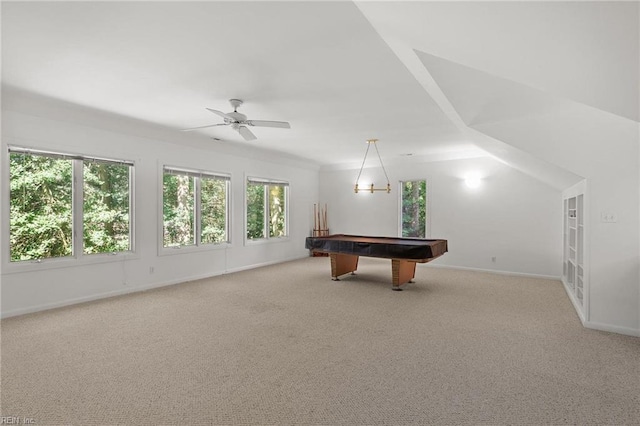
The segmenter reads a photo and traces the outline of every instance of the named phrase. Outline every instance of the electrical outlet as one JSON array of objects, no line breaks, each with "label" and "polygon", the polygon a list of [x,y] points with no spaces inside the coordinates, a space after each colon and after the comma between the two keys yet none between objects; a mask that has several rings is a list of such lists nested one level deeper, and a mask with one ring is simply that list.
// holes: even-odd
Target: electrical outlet
[{"label": "electrical outlet", "polygon": [[496,261],[496,256],[492,256],[494,257],[491,257],[491,261],[495,263]]},{"label": "electrical outlet", "polygon": [[618,215],[612,212],[601,212],[601,222],[606,223],[617,223],[618,221]]},{"label": "electrical outlet", "polygon": [[154,274],[155,270],[155,269],[152,265],[149,269],[149,273],[152,274]]}]

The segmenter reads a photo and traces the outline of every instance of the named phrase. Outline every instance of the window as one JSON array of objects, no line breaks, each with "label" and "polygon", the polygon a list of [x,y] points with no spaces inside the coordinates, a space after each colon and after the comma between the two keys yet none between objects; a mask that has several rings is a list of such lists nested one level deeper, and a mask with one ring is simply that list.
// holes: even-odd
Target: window
[{"label": "window", "polygon": [[130,247],[130,165],[94,160],[83,160],[83,250],[85,254],[127,251]]},{"label": "window", "polygon": [[130,251],[132,247],[131,228],[131,180],[133,164],[128,162],[37,151],[13,147],[9,149],[10,197],[10,262],[69,257],[102,253],[112,253]]},{"label": "window", "polygon": [[228,209],[228,204],[230,176],[194,171],[170,167],[164,167],[163,172],[163,247],[196,246],[229,242]]},{"label": "window", "polygon": [[164,247],[195,245],[195,212],[194,208],[195,196],[195,178],[191,177],[187,174],[172,174],[173,171],[165,169],[163,179],[163,233]]},{"label": "window", "polygon": [[401,181],[401,200],[400,204],[401,208],[401,237],[426,238],[426,182],[425,180],[418,180],[416,181]]},{"label": "window", "polygon": [[73,216],[73,168],[72,160],[10,151],[10,258],[12,262],[18,261],[72,256]]},{"label": "window", "polygon": [[273,181],[265,179],[251,178],[247,179],[246,196],[247,229],[246,237],[250,240],[286,237],[288,234],[288,183],[280,181]]},{"label": "window", "polygon": [[227,200],[229,180],[227,179],[215,178],[203,176],[201,179],[201,242],[205,244],[228,242],[227,210],[228,200]]}]

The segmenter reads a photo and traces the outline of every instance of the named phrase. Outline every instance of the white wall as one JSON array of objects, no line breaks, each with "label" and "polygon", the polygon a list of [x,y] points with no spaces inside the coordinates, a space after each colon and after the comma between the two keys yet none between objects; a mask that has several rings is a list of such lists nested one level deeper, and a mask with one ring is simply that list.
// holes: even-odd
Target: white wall
[{"label": "white wall", "polygon": [[[477,126],[481,131],[526,151],[535,156],[586,178],[588,202],[586,209],[587,238],[586,242],[590,263],[587,267],[589,275],[589,315],[585,323],[589,327],[640,336],[640,245],[639,234],[640,198],[638,194],[638,187],[640,180],[640,125],[636,122],[582,105],[573,104],[554,113]],[[601,220],[602,213],[614,213],[619,219],[614,223],[606,223]]]},{"label": "white wall", "polygon": [[[144,289],[307,256],[304,240],[312,227],[312,208],[318,197],[318,166],[259,151],[248,151],[244,144],[236,150],[207,138],[134,122],[65,105],[31,100],[15,99],[3,103],[2,154],[2,245],[1,298],[2,316],[9,316],[122,293]],[[7,145],[12,145],[110,158],[135,160],[135,254],[124,255],[45,261],[40,264],[7,262],[8,254],[8,194]],[[164,254],[159,251],[161,223],[161,169],[164,164],[231,174],[232,204],[231,246],[193,251],[183,249]],[[252,244],[244,244],[244,180],[247,175],[285,180],[290,183],[289,238],[280,241]],[[171,140],[181,141],[184,145],[173,144]]]},{"label": "white wall", "polygon": [[[320,196],[322,203],[328,203],[329,225],[332,233],[344,233],[389,236],[399,236],[399,210],[398,181],[426,179],[428,195],[429,237],[448,239],[449,252],[429,264],[560,278],[562,271],[562,215],[561,192],[490,157],[432,162],[416,162],[408,161],[385,164],[392,186],[392,193],[354,193],[353,188],[358,172],[358,168],[346,170],[322,169],[320,175]],[[368,185],[373,181],[379,187],[386,183],[381,168],[372,168],[363,170],[361,184]],[[474,172],[483,177],[480,188],[470,189],[464,184],[464,176]]]}]

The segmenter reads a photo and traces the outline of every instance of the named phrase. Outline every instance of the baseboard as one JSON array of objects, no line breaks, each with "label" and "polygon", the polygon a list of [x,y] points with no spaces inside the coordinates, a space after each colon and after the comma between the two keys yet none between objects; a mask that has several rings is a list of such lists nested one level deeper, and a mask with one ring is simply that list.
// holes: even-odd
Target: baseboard
[{"label": "baseboard", "polygon": [[243,271],[301,259],[309,256],[298,256],[287,259],[258,263],[230,269],[218,272],[190,276],[172,280],[137,286],[135,284],[121,289],[61,301],[1,312],[0,317],[1,319],[38,312],[84,303],[107,298],[120,296],[133,293],[141,292],[163,287],[197,280],[204,279],[231,273]]},{"label": "baseboard", "polygon": [[64,300],[64,301],[50,303],[6,311],[3,311],[0,315],[2,319],[38,312],[69,306],[92,301],[112,297],[114,297],[134,292],[143,291],[144,289],[137,287],[128,287],[121,290],[110,291],[88,296]]},{"label": "baseboard", "polygon": [[562,280],[563,286],[583,326],[586,328],[602,331],[609,332],[637,337],[640,337],[640,329],[636,329],[595,322],[587,320],[579,303],[571,289],[564,280]]},{"label": "baseboard", "polygon": [[586,328],[602,331],[609,332],[637,337],[640,337],[640,329],[636,329],[624,327],[615,326],[589,321],[582,322]]},{"label": "baseboard", "polygon": [[266,262],[233,268],[225,270],[224,274],[239,272],[247,270],[279,264],[291,261],[299,260],[304,258],[308,258],[309,256],[308,254],[300,256],[294,257],[284,260],[279,260]]},{"label": "baseboard", "polygon": [[48,310],[49,310],[78,304],[113,297],[139,292],[195,280],[207,278],[222,274],[221,272],[216,274],[210,274],[199,276],[192,276],[177,280],[173,280],[145,285],[139,286],[133,285],[120,289],[77,298],[69,299],[63,301],[50,303],[7,311],[3,311],[0,315],[1,319]]},{"label": "baseboard", "polygon": [[[537,274],[525,273],[509,271],[492,270],[488,269],[475,268],[458,266],[450,265],[443,265],[437,264],[429,263],[424,265],[425,267],[434,268],[438,268],[460,270],[496,274],[501,275],[522,277],[535,278],[555,280],[561,280],[561,276],[553,276]],[[423,266],[423,264],[418,264],[418,266]]]}]

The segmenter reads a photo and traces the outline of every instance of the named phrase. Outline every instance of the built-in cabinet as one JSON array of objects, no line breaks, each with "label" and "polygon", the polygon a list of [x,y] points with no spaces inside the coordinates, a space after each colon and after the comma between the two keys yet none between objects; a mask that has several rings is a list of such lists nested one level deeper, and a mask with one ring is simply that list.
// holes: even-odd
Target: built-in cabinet
[{"label": "built-in cabinet", "polygon": [[585,244],[585,197],[583,184],[566,191],[563,200],[563,234],[564,238],[563,283],[575,307],[583,321],[587,319],[587,300],[588,296],[586,267]]}]

